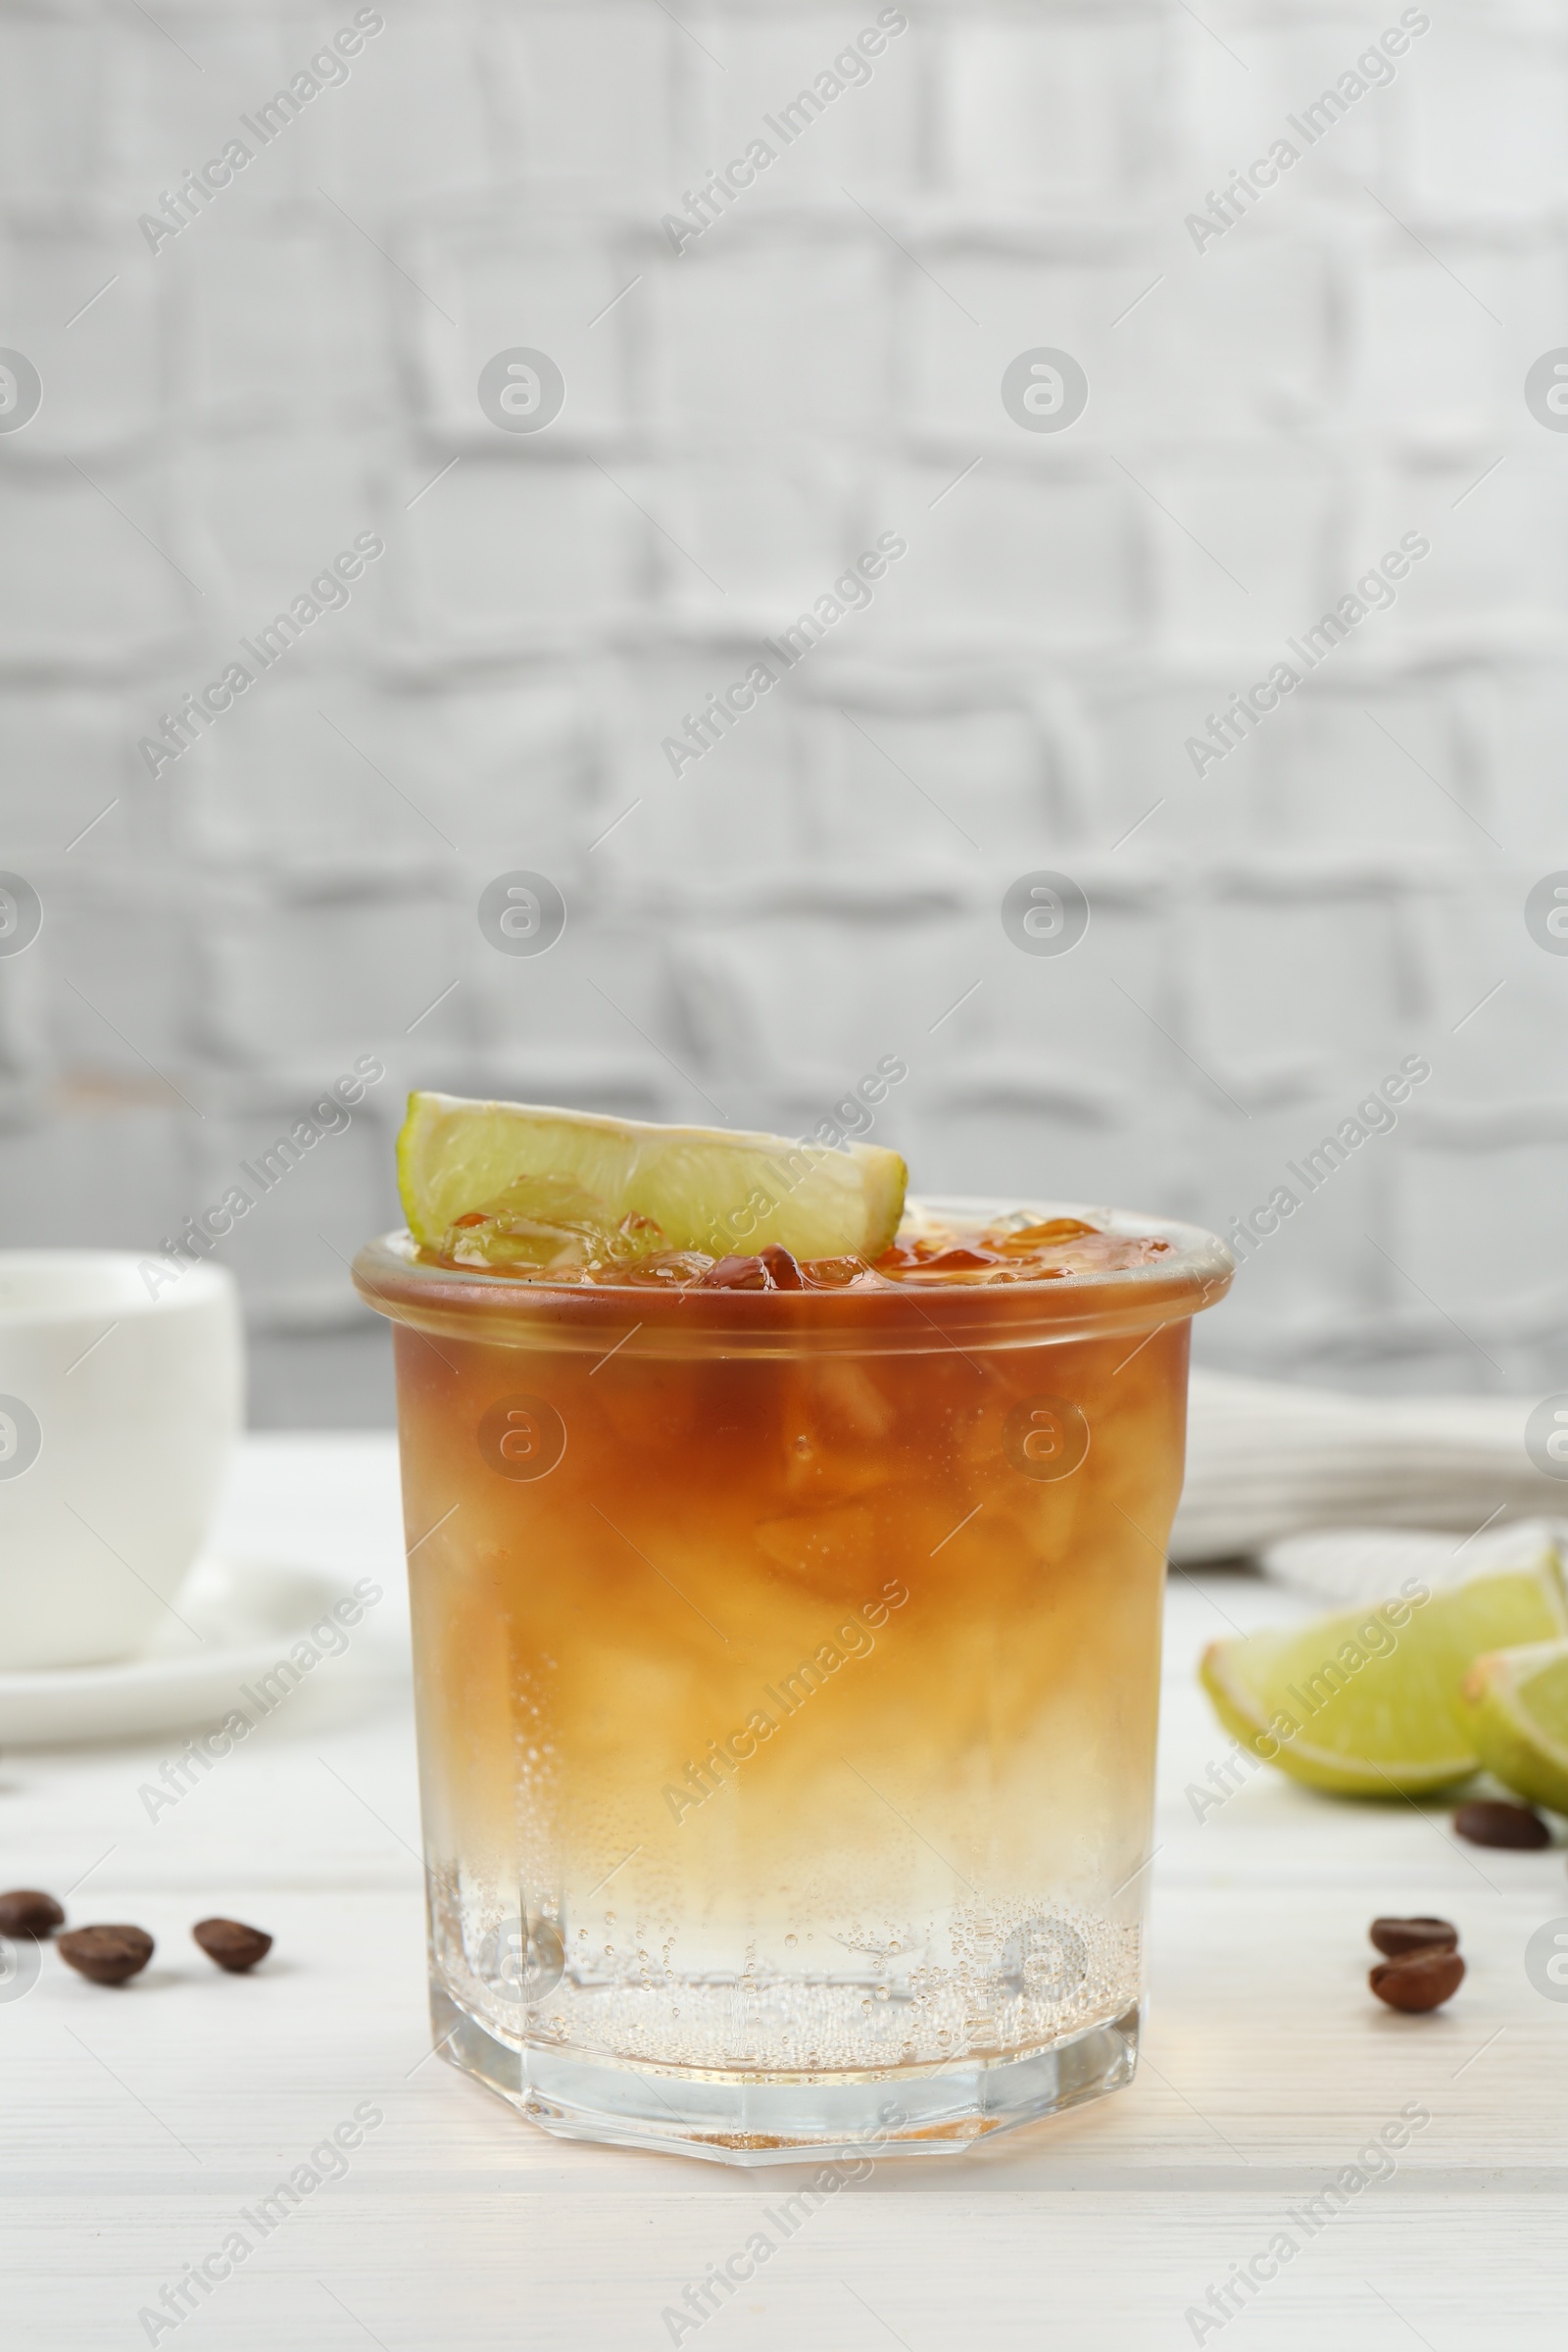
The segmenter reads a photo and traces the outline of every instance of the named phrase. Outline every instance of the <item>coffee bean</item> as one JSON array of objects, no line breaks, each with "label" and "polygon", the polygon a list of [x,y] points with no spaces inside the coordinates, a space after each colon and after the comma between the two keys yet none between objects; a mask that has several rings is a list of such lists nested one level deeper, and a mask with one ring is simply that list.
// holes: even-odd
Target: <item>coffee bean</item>
[{"label": "coffee bean", "polygon": [[1530,1808],[1498,1800],[1477,1800],[1460,1805],[1454,1816],[1455,1833],[1472,1842],[1493,1847],[1527,1849],[1541,1848],[1550,1843],[1550,1833],[1545,1823]]},{"label": "coffee bean", "polygon": [[0,1935],[43,1939],[64,1924],[65,1912],[58,1902],[48,1894],[35,1889],[14,1889],[0,1895]]},{"label": "coffee bean", "polygon": [[191,1931],[194,1940],[219,1967],[229,1973],[244,1973],[265,1957],[273,1942],[270,1935],[237,1921],[217,1917],[198,1922]]},{"label": "coffee bean", "polygon": [[137,1927],[126,1925],[95,1925],[58,1936],[55,1944],[64,1960],[91,1982],[109,1986],[122,1984],[145,1968],[155,1948],[153,1937]]},{"label": "coffee bean", "polygon": [[1385,1955],[1396,1956],[1422,1949],[1454,1949],[1458,1941],[1457,1931],[1451,1924],[1441,1919],[1423,1916],[1403,1918],[1386,1916],[1374,1919],[1369,1931],[1370,1938],[1376,1948]]},{"label": "coffee bean", "polygon": [[1369,1984],[1374,1993],[1389,2006],[1407,2012],[1431,2011],[1449,1999],[1465,1977],[1465,1963],[1455,1950],[1428,1947],[1386,1959],[1370,1970]]}]

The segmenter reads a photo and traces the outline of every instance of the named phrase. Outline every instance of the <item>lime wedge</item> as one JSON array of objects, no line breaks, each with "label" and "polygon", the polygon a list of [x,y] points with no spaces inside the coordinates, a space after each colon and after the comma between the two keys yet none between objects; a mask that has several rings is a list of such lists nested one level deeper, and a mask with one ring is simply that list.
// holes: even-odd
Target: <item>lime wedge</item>
[{"label": "lime wedge", "polygon": [[1483,1765],[1518,1794],[1560,1813],[1568,1813],[1568,1641],[1550,1641],[1495,1652],[1477,1659],[1465,1681],[1466,1720]]},{"label": "lime wedge", "polygon": [[1298,1782],[1342,1793],[1363,1795],[1420,1794],[1449,1787],[1476,1772],[1482,1760],[1460,1686],[1481,1652],[1568,1635],[1568,1596],[1554,1551],[1546,1551],[1534,1569],[1482,1576],[1429,1595],[1336,1613],[1299,1627],[1215,1642],[1204,1652],[1200,1676],[1221,1721],[1237,1739]]},{"label": "lime wedge", "polygon": [[555,1108],[413,1093],[398,1143],[399,1185],[410,1231],[421,1247],[477,1263],[551,1265],[632,1258],[652,1249],[747,1255],[777,1243],[802,1260],[852,1255],[875,1258],[891,1244],[900,1223],[907,1171],[892,1150],[855,1142],[838,1151],[765,1134],[651,1124]]}]

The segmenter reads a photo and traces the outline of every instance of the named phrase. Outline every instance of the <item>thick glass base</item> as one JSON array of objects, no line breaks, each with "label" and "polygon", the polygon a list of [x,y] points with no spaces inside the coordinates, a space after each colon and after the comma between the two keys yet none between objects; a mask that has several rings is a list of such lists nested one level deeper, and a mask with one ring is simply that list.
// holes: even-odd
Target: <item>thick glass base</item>
[{"label": "thick glass base", "polygon": [[1024,2056],[943,2067],[852,2076],[744,2078],[623,2064],[536,2045],[520,2051],[493,2035],[451,1998],[443,1985],[431,1984],[432,2028],[443,2057],[505,2097],[525,2117],[556,2136],[653,2149],[741,2166],[799,2163],[815,2158],[875,2159],[889,2155],[946,2155],[1119,2089],[1131,2081],[1138,2061],[1139,2008]]}]

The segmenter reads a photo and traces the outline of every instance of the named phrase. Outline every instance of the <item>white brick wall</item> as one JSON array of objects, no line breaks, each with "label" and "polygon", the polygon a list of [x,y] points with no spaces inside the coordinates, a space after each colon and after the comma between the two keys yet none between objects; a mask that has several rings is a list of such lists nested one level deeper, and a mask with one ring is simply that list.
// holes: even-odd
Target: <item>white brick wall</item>
[{"label": "white brick wall", "polygon": [[[39,368],[43,408],[0,444],[0,859],[44,901],[40,938],[0,964],[0,1239],[156,1243],[361,1053],[390,1073],[229,1246],[252,1310],[263,1421],[359,1420],[387,1410],[383,1337],[351,1303],[342,1258],[393,1210],[389,1147],[408,1083],[799,1127],[886,1051],[911,1065],[884,1123],[925,1185],[1119,1199],[1226,1223],[1412,1051],[1435,1071],[1401,1119],[1267,1243],[1200,1342],[1210,1362],[1368,1385],[1538,1389],[1566,1378],[1567,964],[1526,934],[1525,894],[1568,857],[1561,748],[1568,719],[1568,444],[1526,412],[1525,369],[1567,335],[1568,10],[1561,0],[1459,0],[1249,215],[1200,256],[1182,222],[1401,13],[1331,0],[906,0],[909,28],[679,257],[659,220],[842,52],[878,7],[747,0],[386,0],[384,32],[177,237],[151,254],[135,222],[355,14],[353,6],[0,4],[0,341]],[[1302,690],[1200,781],[1183,742],[1408,530],[1433,552]],[[886,529],[909,552],[791,677],[678,780],[660,743]],[[358,534],[388,550],[269,675],[155,781],[134,747]],[[496,954],[474,915],[491,876],[518,866],[550,873],[569,905],[564,938],[539,960]],[[1005,887],[1036,867],[1068,871],[1091,899],[1089,935],[1059,960],[1015,951],[999,917]],[[498,432],[474,393],[485,361],[518,344],[551,353],[568,384],[564,414],[537,438]],[[1039,345],[1068,349],[1089,373],[1089,410],[1061,435],[1023,432],[1001,405],[1002,369]]]}]

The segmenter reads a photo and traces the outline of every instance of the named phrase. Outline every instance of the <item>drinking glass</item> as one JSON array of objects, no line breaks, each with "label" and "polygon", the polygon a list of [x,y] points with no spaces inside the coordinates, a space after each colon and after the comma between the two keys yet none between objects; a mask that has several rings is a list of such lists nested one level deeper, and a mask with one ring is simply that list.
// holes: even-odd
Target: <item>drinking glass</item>
[{"label": "drinking glass", "polygon": [[[406,1235],[369,1244],[355,1266],[361,1293],[394,1324],[428,1892],[431,2015],[442,2052],[552,2132],[759,2164],[855,2145],[938,2154],[1107,2092],[1132,2079],[1138,2044],[1166,1539],[1182,1483],[1190,1317],[1228,1288],[1232,1259],[1212,1236],[1161,1220],[1025,1204],[1170,1246],[1151,1262],[1054,1280],[748,1291],[542,1281],[422,1261]],[[931,1200],[934,1216],[972,1226],[1014,1214],[1015,1202]]]}]

